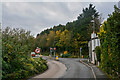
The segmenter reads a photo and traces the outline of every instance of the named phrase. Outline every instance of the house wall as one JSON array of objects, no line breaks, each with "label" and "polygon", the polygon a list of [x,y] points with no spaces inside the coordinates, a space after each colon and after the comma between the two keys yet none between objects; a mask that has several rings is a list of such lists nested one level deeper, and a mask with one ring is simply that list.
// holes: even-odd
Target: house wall
[{"label": "house wall", "polygon": [[92,62],[90,63],[96,64],[94,63],[98,60],[97,59],[95,51],[95,48],[98,46],[100,46],[100,41],[97,35],[95,35],[97,34],[93,32],[91,35],[91,39],[88,44],[89,50],[89,60]]}]

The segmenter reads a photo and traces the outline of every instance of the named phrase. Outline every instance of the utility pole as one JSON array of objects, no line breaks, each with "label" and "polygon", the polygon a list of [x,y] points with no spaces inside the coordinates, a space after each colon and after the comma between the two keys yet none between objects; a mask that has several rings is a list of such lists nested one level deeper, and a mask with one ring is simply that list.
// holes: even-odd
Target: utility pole
[{"label": "utility pole", "polygon": [[51,58],[51,53],[52,51],[51,50],[52,48],[50,46],[50,56]]},{"label": "utility pole", "polygon": [[81,57],[81,52],[82,48],[80,46],[80,59]]},{"label": "utility pole", "polygon": [[54,46],[54,56],[55,58],[55,53],[56,49]]},{"label": "utility pole", "polygon": [[[54,40],[53,46],[55,47],[55,42]],[[55,56],[55,49],[54,51],[54,58]],[[53,49],[54,49],[54,48],[53,47]]]},{"label": "utility pole", "polygon": [[90,22],[93,22],[93,28],[92,39],[93,37],[92,42],[92,46],[93,44],[92,49],[92,60],[94,65],[95,63],[95,24],[94,15],[92,15],[93,20]]},{"label": "utility pole", "polygon": [[53,46],[54,46],[53,50],[54,48],[54,56],[55,58],[55,54],[56,46],[55,45],[57,41],[54,41]]},{"label": "utility pole", "polygon": [[94,15],[92,15],[93,20],[90,22],[93,22],[93,32],[95,32],[95,26]]},{"label": "utility pole", "polygon": [[54,52],[54,58],[55,56],[55,50]]},{"label": "utility pole", "polygon": [[[95,39],[93,39],[94,44],[93,57],[93,64],[95,64]],[[94,14],[93,16],[93,31],[95,35],[95,25]],[[94,37],[95,37],[95,36],[94,35]]]}]

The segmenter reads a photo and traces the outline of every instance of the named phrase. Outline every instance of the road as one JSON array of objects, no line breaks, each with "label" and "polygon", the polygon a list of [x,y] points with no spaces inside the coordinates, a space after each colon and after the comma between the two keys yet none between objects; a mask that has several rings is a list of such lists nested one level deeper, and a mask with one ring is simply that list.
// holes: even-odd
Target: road
[{"label": "road", "polygon": [[63,76],[63,75],[65,72],[67,68],[66,68],[64,64],[58,61],[52,60],[47,57],[42,57],[45,59],[47,59],[48,63],[47,62],[48,68],[48,70],[47,70],[43,73],[35,76],[27,80],[35,80],[41,78],[58,78],[62,76]]},{"label": "road", "polygon": [[[56,61],[48,59],[48,57],[44,57],[42,58],[47,59],[48,63],[48,65],[49,69],[42,74],[38,75],[32,78],[70,78],[68,79],[73,78],[71,79],[77,78],[75,79],[79,78],[78,79],[80,78],[89,79],[89,78],[91,79],[95,78],[91,69],[91,68],[80,62],[81,59],[77,58],[59,58],[59,61]],[[95,74],[97,74],[97,77],[100,78],[105,78],[105,74],[100,71],[99,69],[94,66],[93,66],[95,70]]]},{"label": "road", "polygon": [[60,78],[94,78],[92,72],[90,68],[85,65],[79,62],[81,61],[79,61],[80,59],[64,58],[60,58],[60,60],[59,58],[60,62],[64,63],[66,65],[67,69],[67,71],[63,74],[65,75]]}]

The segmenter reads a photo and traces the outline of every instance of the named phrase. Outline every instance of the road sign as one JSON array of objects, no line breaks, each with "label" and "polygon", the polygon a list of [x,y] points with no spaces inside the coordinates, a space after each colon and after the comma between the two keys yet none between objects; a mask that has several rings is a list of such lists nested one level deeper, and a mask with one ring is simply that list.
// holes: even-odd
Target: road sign
[{"label": "road sign", "polygon": [[55,56],[55,52],[56,48],[54,46],[54,58]]},{"label": "road sign", "polygon": [[40,53],[40,48],[36,48],[35,51],[37,54]]},{"label": "road sign", "polygon": [[54,48],[50,48],[52,52],[53,49]]},{"label": "road sign", "polygon": [[53,49],[56,50],[56,48]]},{"label": "road sign", "polygon": [[81,52],[82,48],[80,46],[80,59],[81,57]]},{"label": "road sign", "polygon": [[56,56],[56,60],[58,60],[58,56]]},{"label": "road sign", "polygon": [[81,50],[83,49],[81,48],[80,48]]}]

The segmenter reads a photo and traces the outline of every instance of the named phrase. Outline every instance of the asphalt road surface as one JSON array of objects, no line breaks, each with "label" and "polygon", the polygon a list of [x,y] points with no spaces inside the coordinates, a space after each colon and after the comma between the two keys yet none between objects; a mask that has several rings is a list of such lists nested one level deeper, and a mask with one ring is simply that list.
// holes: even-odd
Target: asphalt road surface
[{"label": "asphalt road surface", "polygon": [[[91,68],[80,62],[80,60],[83,60],[79,58],[59,58],[59,61],[57,61],[49,59],[49,57],[43,57],[43,59],[47,59],[48,63],[48,67],[49,67],[47,71],[46,71],[42,74],[40,74],[32,78],[32,79],[39,78],[57,78],[64,79],[62,78],[70,79],[74,80],[75,78],[78,79],[87,79],[87,80],[89,79],[96,80],[91,69]],[[91,65],[95,71],[96,76],[99,78],[106,78],[105,74],[103,73],[97,68],[93,65],[93,66]]]},{"label": "asphalt road surface", "polygon": [[52,78],[58,78],[62,76],[63,76],[63,75],[66,71],[67,68],[66,67],[64,64],[58,61],[52,60],[48,58],[50,57],[43,57],[43,59],[47,59],[48,63],[47,62],[48,68],[48,70],[47,70],[43,73],[35,76],[27,80],[39,80],[40,78],[44,79],[42,78],[49,78],[47,79]]},{"label": "asphalt road surface", "polygon": [[63,74],[65,75],[60,78],[94,78],[94,77],[90,68],[85,65],[81,63],[80,63],[79,59],[80,61],[79,57],[78,59],[66,58],[60,58],[60,60],[59,58],[60,62],[64,63],[66,65],[67,69],[65,73]]}]

